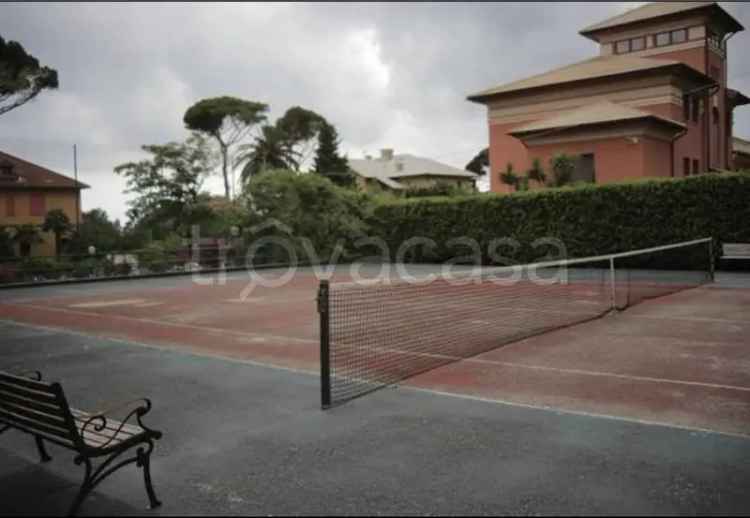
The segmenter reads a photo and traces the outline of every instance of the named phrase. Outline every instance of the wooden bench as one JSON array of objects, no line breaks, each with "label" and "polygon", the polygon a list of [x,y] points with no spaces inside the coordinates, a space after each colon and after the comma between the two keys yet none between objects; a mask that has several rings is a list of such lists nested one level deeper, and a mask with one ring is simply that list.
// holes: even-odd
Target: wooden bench
[{"label": "wooden bench", "polygon": [[[74,515],[85,498],[101,481],[123,466],[134,463],[143,470],[145,485],[151,508],[161,505],[157,499],[152,485],[150,471],[150,457],[156,440],[160,439],[162,434],[143,425],[141,418],[151,410],[151,402],[146,399],[135,401],[104,412],[89,413],[69,407],[60,383],[45,383],[40,373],[22,374],[0,371],[0,434],[12,428],[34,436],[42,462],[51,460],[45,448],[45,441],[73,451],[77,454],[73,460],[76,465],[85,464],[84,479],[79,491],[69,510],[69,515]],[[117,412],[130,409],[126,417],[121,421],[111,420],[112,412]],[[135,454],[128,458],[120,458],[123,454],[135,448]],[[126,424],[134,418],[135,424]],[[93,460],[98,464],[95,470]]]},{"label": "wooden bench", "polygon": [[750,243],[746,244],[738,243],[728,244],[730,243],[725,243],[722,247],[722,259],[737,260],[750,260]]}]

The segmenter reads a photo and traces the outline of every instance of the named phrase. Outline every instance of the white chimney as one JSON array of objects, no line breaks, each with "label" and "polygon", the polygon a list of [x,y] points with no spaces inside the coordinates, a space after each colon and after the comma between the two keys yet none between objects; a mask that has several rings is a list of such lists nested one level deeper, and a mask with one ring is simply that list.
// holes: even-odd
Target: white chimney
[{"label": "white chimney", "polygon": [[392,160],[394,155],[394,153],[393,149],[389,148],[383,148],[385,149],[381,149],[381,159],[384,160]]}]

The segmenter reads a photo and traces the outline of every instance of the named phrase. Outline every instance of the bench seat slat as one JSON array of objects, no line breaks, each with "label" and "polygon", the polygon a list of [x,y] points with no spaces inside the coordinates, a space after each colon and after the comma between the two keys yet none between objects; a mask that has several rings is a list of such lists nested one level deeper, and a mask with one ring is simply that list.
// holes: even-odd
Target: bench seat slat
[{"label": "bench seat slat", "polygon": [[[118,431],[122,422],[111,419],[108,419],[105,428],[100,431],[95,430],[96,421],[90,424],[83,435],[84,441],[92,447],[98,447],[106,443],[107,447],[114,446],[144,433],[143,429],[137,426],[127,424],[123,424],[121,429]],[[80,435],[83,426],[93,415],[77,409],[71,409],[71,412],[74,418]],[[116,437],[110,441],[114,433],[117,432]]]},{"label": "bench seat slat", "polygon": [[0,398],[0,409],[26,418],[47,425],[62,429],[66,429],[67,427],[65,420],[62,416],[30,409],[26,406],[17,404]]},{"label": "bench seat slat", "polygon": [[23,387],[33,391],[55,395],[56,393],[55,388],[55,384],[52,384],[34,380],[21,376],[17,376],[0,371],[0,383]]},{"label": "bench seat slat", "polygon": [[68,440],[72,439],[70,430],[55,427],[45,423],[19,415],[14,412],[10,412],[0,407],[0,422],[6,422],[14,426],[18,425],[26,429],[27,431],[37,433],[37,432],[46,434],[50,436]]},{"label": "bench seat slat", "polygon": [[5,400],[15,404],[39,411],[45,413],[57,415],[61,417],[65,415],[58,403],[51,403],[41,402],[17,395],[11,394],[0,389],[0,401]]},{"label": "bench seat slat", "polygon": [[0,379],[0,391],[11,393],[25,398],[49,404],[58,404],[58,398],[54,393],[38,391],[19,384],[11,384]]}]

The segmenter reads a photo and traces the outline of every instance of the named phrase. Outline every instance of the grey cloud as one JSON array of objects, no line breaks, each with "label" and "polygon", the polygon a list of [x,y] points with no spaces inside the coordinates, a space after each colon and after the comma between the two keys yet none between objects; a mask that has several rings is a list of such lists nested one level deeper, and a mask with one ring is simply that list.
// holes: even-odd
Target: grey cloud
[{"label": "grey cloud", "polygon": [[[71,145],[78,142],[81,154],[81,178],[94,188],[83,196],[85,209],[100,205],[116,216],[124,215],[123,181],[111,172],[116,164],[140,156],[139,146],[186,137],[181,118],[187,106],[201,97],[229,94],[270,103],[273,119],[294,104],[317,110],[337,125],[345,148],[353,158],[386,146],[426,155],[460,167],[488,142],[484,108],[464,100],[469,93],[595,55],[595,44],[577,35],[579,28],[623,10],[627,3],[575,3],[301,4],[0,4],[0,35],[21,41],[34,55],[60,71],[61,91],[50,93],[0,119],[0,147],[67,173],[72,172]],[[730,81],[733,86],[750,93],[750,65],[737,50],[750,45],[750,36],[744,32],[731,40]],[[750,137],[750,108],[738,113],[736,132]],[[748,4],[726,2],[725,7],[741,20],[750,20]]]}]

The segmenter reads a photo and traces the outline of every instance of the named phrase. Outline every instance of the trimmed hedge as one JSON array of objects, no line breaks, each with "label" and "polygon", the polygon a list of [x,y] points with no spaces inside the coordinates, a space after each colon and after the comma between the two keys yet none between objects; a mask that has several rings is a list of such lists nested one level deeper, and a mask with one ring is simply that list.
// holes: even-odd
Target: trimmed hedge
[{"label": "trimmed hedge", "polygon": [[569,258],[615,253],[710,237],[719,242],[750,242],[750,174],[724,173],[703,175],[681,179],[654,179],[635,182],[598,186],[592,185],[525,192],[508,195],[486,194],[463,197],[408,199],[380,204],[374,211],[373,233],[385,239],[393,256],[403,242],[415,236],[430,238],[439,244],[435,250],[420,247],[409,260],[416,262],[441,262],[467,253],[467,247],[447,246],[450,239],[465,236],[480,242],[485,265],[492,263],[487,253],[490,241],[497,238],[515,238],[522,246],[513,254],[510,249],[502,249],[502,255],[522,263],[533,262],[545,255],[545,250],[530,246],[539,238],[549,237],[561,240],[565,244]]}]

